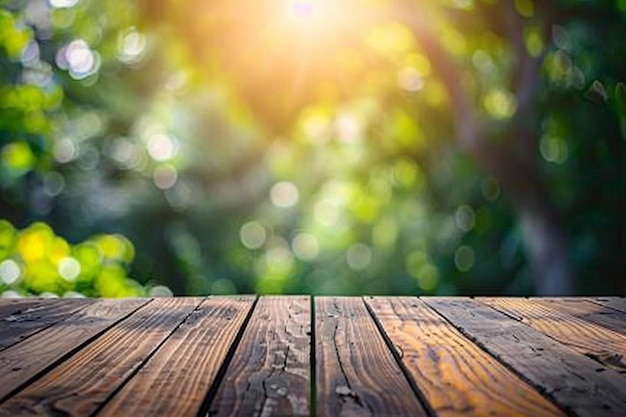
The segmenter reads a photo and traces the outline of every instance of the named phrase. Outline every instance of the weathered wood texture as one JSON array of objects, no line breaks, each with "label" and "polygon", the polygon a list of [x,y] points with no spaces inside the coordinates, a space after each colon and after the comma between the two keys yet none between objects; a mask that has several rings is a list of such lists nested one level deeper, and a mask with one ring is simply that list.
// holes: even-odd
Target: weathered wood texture
[{"label": "weathered wood texture", "polygon": [[[134,417],[147,416],[194,416],[198,414],[208,391],[213,383],[224,360],[254,302],[254,296],[232,298],[220,297],[208,299],[195,309],[167,340],[157,352],[104,408],[97,416],[111,416],[130,415]],[[147,402],[137,401],[138,398],[150,398]]]},{"label": "weathered wood texture", "polygon": [[19,299],[15,300],[8,300],[0,306],[0,351],[70,316],[91,303],[87,300],[81,299],[38,299],[34,300],[24,299]]},{"label": "weathered wood texture", "polygon": [[372,311],[393,344],[397,349],[401,360],[423,395],[437,415],[447,417],[471,415],[484,416],[564,416],[564,414],[535,390],[507,369],[495,359],[466,338],[454,327],[420,300],[414,297],[375,297],[365,299]]},{"label": "weathered wood texture", "polygon": [[0,417],[37,415],[54,416],[310,416],[409,416],[413,417],[556,416],[593,417],[626,416],[626,375],[623,357],[626,353],[626,304],[621,297],[582,298],[352,297],[317,297],[296,296],[276,297],[233,296],[113,300],[0,299]]},{"label": "weathered wood texture", "polygon": [[589,299],[590,301],[603,306],[619,311],[626,313],[626,297],[597,297]]},{"label": "weathered wood texture", "polygon": [[0,416],[22,415],[52,415],[83,416],[93,414],[142,364],[192,311],[202,300],[197,298],[173,298],[154,300],[127,319],[122,321],[63,363],[8,401],[0,409]]},{"label": "weathered wood texture", "polygon": [[532,328],[476,300],[464,298],[424,298],[425,302],[436,310],[452,323],[466,336],[528,380],[539,390],[575,415],[592,417],[621,415],[626,409],[626,380],[623,376]]},{"label": "weathered wood texture", "polygon": [[622,360],[626,354],[626,335],[614,331],[552,308],[547,307],[538,302],[522,298],[479,298],[478,300],[553,338],[608,367],[618,370],[626,370],[626,363]]},{"label": "weathered wood texture", "polygon": [[263,297],[258,302],[215,397],[210,405],[209,415],[214,416],[308,416],[310,412],[309,374],[310,362],[310,297],[295,296],[293,297]]},{"label": "weathered wood texture", "polygon": [[31,379],[79,349],[83,344],[89,341],[104,331],[109,327],[149,301],[145,299],[133,300],[103,300],[90,305],[67,319],[57,323],[25,340],[0,352],[0,400],[16,390]]},{"label": "weathered wood texture", "polygon": [[340,298],[322,297],[315,299],[315,316],[317,413],[322,416],[427,416],[426,412],[383,339],[361,298]]},{"label": "weathered wood texture", "polygon": [[626,335],[626,313],[597,304],[589,300],[577,298],[530,298],[535,302],[550,308],[599,325]]},{"label": "weathered wood texture", "polygon": [[63,299],[33,298],[0,298],[0,321],[10,316],[18,316],[24,313],[25,310],[41,308],[59,303],[88,302],[86,299]]}]

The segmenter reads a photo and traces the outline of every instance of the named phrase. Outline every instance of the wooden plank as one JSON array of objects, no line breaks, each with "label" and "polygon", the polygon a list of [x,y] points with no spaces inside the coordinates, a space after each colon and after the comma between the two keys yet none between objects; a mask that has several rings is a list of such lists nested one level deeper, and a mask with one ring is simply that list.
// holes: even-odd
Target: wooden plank
[{"label": "wooden plank", "polygon": [[31,379],[45,371],[57,362],[73,352],[115,323],[150,301],[149,299],[128,299],[126,300],[102,300],[85,308],[76,314],[32,336],[26,340],[0,352],[0,401],[17,390]]},{"label": "wooden plank", "polygon": [[427,416],[426,412],[378,330],[362,299],[346,297],[336,298],[318,296],[315,300],[315,314],[317,410],[319,416],[365,416],[382,415]]},{"label": "wooden plank", "polygon": [[626,297],[596,297],[594,298],[589,298],[590,301],[609,308],[626,313]]},{"label": "wooden plank", "polygon": [[626,371],[626,363],[622,360],[626,354],[626,336],[620,333],[578,318],[569,314],[552,309],[532,300],[521,298],[478,298],[478,300],[498,310],[572,348],[608,367],[613,368],[618,371]]},{"label": "wooden plank", "polygon": [[305,296],[292,296],[290,297],[263,297],[259,299],[230,364],[214,398],[211,402],[208,414],[212,416],[309,416],[310,314],[310,298]]},{"label": "wooden plank", "polygon": [[[146,416],[192,416],[199,415],[201,407],[210,388],[214,383],[219,370],[229,351],[255,300],[255,296],[242,296],[240,297],[217,297],[209,299],[202,303],[168,339],[158,351],[104,408],[97,416],[110,416],[131,415],[135,417]],[[140,399],[150,398],[149,402]]]},{"label": "wooden plank", "polygon": [[50,299],[38,298],[6,299],[0,298],[4,303],[0,305],[0,326],[10,326],[17,322],[29,320],[31,321],[43,318],[47,315],[47,309],[55,309],[66,304],[70,306],[75,305],[82,306],[96,301],[84,298],[54,298]]},{"label": "wooden plank", "polygon": [[559,409],[488,354],[464,336],[459,331],[420,300],[414,297],[367,297],[366,301],[374,316],[398,351],[401,361],[427,401],[438,417],[447,417],[472,415],[481,416],[566,416]]},{"label": "wooden plank", "polygon": [[32,307],[35,305],[39,305],[50,302],[50,299],[36,298],[27,298],[0,298],[0,321],[6,317],[15,314],[21,314],[22,311]]},{"label": "wooden plank", "polygon": [[595,417],[620,415],[626,407],[626,377],[603,366],[536,330],[507,316],[502,313],[475,300],[464,298],[442,298],[434,297],[422,299],[453,324],[464,334],[484,349],[521,375],[547,396],[555,401],[567,411],[579,416]]},{"label": "wooden plank", "polygon": [[91,303],[91,302],[85,299],[11,299],[16,302],[6,303],[0,307],[0,346],[0,351],[5,349],[54,324],[70,316]]},{"label": "wooden plank", "polygon": [[604,327],[621,333],[626,335],[626,313],[619,311],[597,304],[585,299],[572,297],[564,298],[531,298],[532,301],[561,312],[569,314],[578,318]]},{"label": "wooden plank", "polygon": [[[0,416],[25,415],[92,415],[129,378],[201,302],[203,298],[161,298],[153,301],[110,329],[93,342],[0,406]],[[138,398],[145,402],[150,396]]]}]

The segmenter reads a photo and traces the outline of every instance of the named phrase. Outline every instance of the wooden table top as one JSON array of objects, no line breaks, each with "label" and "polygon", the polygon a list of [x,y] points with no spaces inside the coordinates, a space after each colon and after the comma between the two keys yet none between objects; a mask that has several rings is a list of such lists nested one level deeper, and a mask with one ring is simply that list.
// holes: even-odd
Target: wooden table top
[{"label": "wooden table top", "polygon": [[42,415],[111,416],[366,416],[626,416],[626,298],[499,298],[375,297],[235,296],[227,297],[106,300],[90,299],[0,299],[0,416]]}]

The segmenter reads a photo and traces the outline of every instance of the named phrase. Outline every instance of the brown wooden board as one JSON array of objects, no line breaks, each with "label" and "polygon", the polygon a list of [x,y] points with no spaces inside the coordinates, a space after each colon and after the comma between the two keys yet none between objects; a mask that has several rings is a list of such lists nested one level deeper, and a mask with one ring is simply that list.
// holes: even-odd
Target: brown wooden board
[{"label": "brown wooden board", "polygon": [[90,301],[83,299],[17,299],[16,302],[5,303],[0,308],[0,350],[3,350],[56,323],[70,316],[91,303]]},{"label": "brown wooden board", "polygon": [[537,297],[529,299],[535,302],[555,310],[563,312],[584,320],[624,334],[626,334],[626,313],[597,304],[585,299],[571,297],[567,298],[555,298]]},{"label": "brown wooden board", "polygon": [[317,413],[321,416],[427,416],[426,412],[377,328],[362,299],[346,297],[337,298],[327,297],[315,297],[315,338]]},{"label": "brown wooden board", "polygon": [[558,403],[567,411],[577,416],[597,417],[622,415],[626,409],[626,377],[600,364],[536,330],[476,300],[464,298],[421,298],[454,325],[464,334],[484,349],[521,375],[546,395]]},{"label": "brown wooden board", "polygon": [[115,323],[150,301],[148,298],[125,300],[102,300],[90,305],[77,313],[32,336],[27,339],[0,352],[0,401],[10,394],[18,389],[25,383],[76,350]]},{"label": "brown wooden board", "polygon": [[609,308],[626,313],[626,297],[596,297],[589,299],[590,301]]},{"label": "brown wooden board", "polygon": [[531,300],[553,309],[572,315],[576,317],[599,325],[621,333],[626,335],[626,313],[595,302],[592,299],[579,297],[556,298],[548,297],[530,297]]},{"label": "brown wooden board", "polygon": [[[214,382],[220,368],[229,351],[255,300],[255,296],[241,296],[239,297],[216,297],[204,301],[167,340],[131,380],[105,406],[97,416],[113,416],[130,415],[134,417],[149,416],[197,416],[207,393]],[[151,401],[141,401],[147,397]]]},{"label": "brown wooden board", "polygon": [[626,354],[626,335],[586,321],[571,315],[545,306],[540,303],[523,298],[477,298],[482,302],[551,337],[608,367],[612,367],[618,371],[626,370],[626,363],[622,360]]},{"label": "brown wooden board", "polygon": [[309,400],[310,318],[310,298],[305,296],[292,296],[290,297],[261,297],[256,306],[219,388],[209,407],[209,416],[308,416],[310,411]]},{"label": "brown wooden board", "polygon": [[[0,297],[0,313],[3,308],[7,306],[12,307],[21,304],[31,303],[39,301],[45,299],[41,297]],[[47,299],[49,298],[44,298]]]},{"label": "brown wooden board", "polygon": [[438,417],[470,416],[565,416],[563,412],[491,356],[461,334],[458,330],[416,297],[367,297],[366,301],[373,314],[398,352],[401,361],[427,401]]},{"label": "brown wooden board", "polygon": [[0,321],[9,316],[22,314],[26,310],[38,306],[49,304],[60,299],[36,298],[27,298],[0,298]]},{"label": "brown wooden board", "polygon": [[[156,299],[110,329],[93,342],[35,382],[0,406],[0,416],[23,415],[72,415],[81,416],[92,415],[132,375],[174,330],[201,302],[202,298],[164,298]],[[136,401],[146,401],[152,397],[138,397]]]}]

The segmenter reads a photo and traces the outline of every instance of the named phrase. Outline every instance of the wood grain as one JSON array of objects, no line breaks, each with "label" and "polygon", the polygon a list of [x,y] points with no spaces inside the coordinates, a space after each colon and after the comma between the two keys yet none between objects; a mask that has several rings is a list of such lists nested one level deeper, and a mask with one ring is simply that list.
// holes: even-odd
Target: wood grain
[{"label": "wood grain", "polygon": [[[92,415],[131,376],[174,330],[201,302],[202,298],[164,298],[154,300],[126,319],[120,322],[93,342],[21,392],[0,406],[0,416],[23,415],[50,415],[83,416]],[[149,399],[149,396],[136,399],[139,401]]]},{"label": "wood grain", "polygon": [[343,297],[339,298],[323,297],[315,297],[315,314],[317,411],[320,416],[427,416],[426,412],[382,337],[361,298]]},{"label": "wood grain", "polygon": [[209,415],[214,416],[309,416],[309,408],[310,312],[310,298],[303,296],[289,297],[261,297],[258,302],[215,397],[210,405]]},{"label": "wood grain", "polygon": [[[0,320],[12,315],[19,315],[25,310],[37,305],[40,306],[51,303],[53,299],[36,298],[0,298]],[[54,299],[55,301],[59,299]]]},{"label": "wood grain", "polygon": [[538,302],[523,298],[476,298],[480,301],[551,337],[608,367],[613,368],[618,371],[626,371],[626,364],[623,360],[626,353],[626,336],[622,334],[545,306]]},{"label": "wood grain", "polygon": [[60,321],[72,315],[92,302],[84,299],[12,299],[9,303],[4,303],[0,308],[0,350],[3,350]]},{"label": "wood grain", "polygon": [[500,298],[330,297],[316,298],[312,330],[310,297],[260,297],[255,305],[255,297],[234,297],[101,300],[0,299],[0,417],[31,415],[70,416],[238,415],[243,416],[364,416],[379,415],[447,417],[474,416],[612,416],[626,415],[626,374],[621,367],[625,348],[626,303],[622,297],[504,299]]},{"label": "wood grain", "polygon": [[626,313],[597,304],[585,299],[571,297],[567,298],[543,298],[537,297],[535,298],[530,298],[532,301],[561,312],[566,313],[578,318],[604,327],[621,333],[626,335]]},{"label": "wood grain", "polygon": [[596,297],[589,299],[590,301],[609,308],[626,313],[626,297]]},{"label": "wood grain", "polygon": [[[225,358],[255,300],[254,296],[216,297],[204,301],[167,340],[131,380],[107,404],[97,416],[111,416],[130,415],[134,417],[149,416],[193,416],[198,415],[207,393],[212,385]],[[149,402],[140,400],[145,398],[150,398]]]},{"label": "wood grain", "polygon": [[594,417],[620,415],[626,408],[626,379],[620,374],[598,364],[594,361],[538,331],[476,300],[464,298],[434,298],[422,298],[430,306],[440,313],[463,333],[488,352],[529,381],[538,389],[574,415]]},{"label": "wood grain", "polygon": [[[0,401],[16,390],[28,381],[76,350],[111,326],[148,302],[148,299],[133,299],[129,300],[102,300],[90,305],[63,321],[59,322],[27,339],[0,352]],[[16,415],[5,413],[3,415]]]},{"label": "wood grain", "polygon": [[436,313],[423,302],[414,297],[369,297],[365,299],[376,319],[398,351],[402,362],[419,388],[422,394],[438,417],[475,416],[562,416],[566,415],[496,360],[464,336],[453,326]]}]

